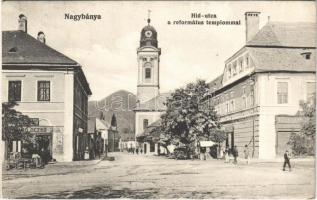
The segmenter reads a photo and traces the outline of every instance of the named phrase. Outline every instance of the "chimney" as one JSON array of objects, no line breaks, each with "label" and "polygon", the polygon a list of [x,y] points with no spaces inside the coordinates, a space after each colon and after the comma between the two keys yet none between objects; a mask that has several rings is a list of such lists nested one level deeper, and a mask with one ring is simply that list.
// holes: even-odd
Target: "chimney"
[{"label": "chimney", "polygon": [[19,17],[18,24],[19,22],[18,29],[18,30],[22,31],[26,33],[27,33],[27,19],[25,15],[24,14],[20,14]]},{"label": "chimney", "polygon": [[246,32],[246,43],[250,41],[257,33],[259,30],[259,18],[260,12],[246,12],[245,14]]},{"label": "chimney", "polygon": [[40,31],[39,31],[37,36],[37,40],[38,40],[43,43],[45,44],[46,42],[45,36],[44,32]]}]

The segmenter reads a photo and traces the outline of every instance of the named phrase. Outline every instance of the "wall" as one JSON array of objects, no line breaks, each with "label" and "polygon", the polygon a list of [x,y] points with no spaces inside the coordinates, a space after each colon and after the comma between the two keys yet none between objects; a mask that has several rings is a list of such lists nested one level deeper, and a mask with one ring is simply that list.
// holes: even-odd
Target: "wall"
[{"label": "wall", "polygon": [[160,114],[161,116],[162,112],[145,112],[137,111],[136,114],[136,137],[141,134],[142,134],[144,130],[143,129],[143,119],[148,119],[148,125],[149,125],[159,119],[160,119]]},{"label": "wall", "polygon": [[[282,114],[290,115],[294,115],[300,110],[299,104],[300,100],[306,100],[307,91],[306,90],[306,82],[315,82],[315,73],[264,73],[262,74],[258,74],[257,78],[258,80],[259,94],[258,94],[260,110],[259,129],[260,133],[259,137],[260,145],[259,154],[260,158],[269,159],[274,158],[276,153],[275,151],[276,139],[275,116]],[[277,104],[277,81],[288,82],[288,104]]]},{"label": "wall", "polygon": [[[15,109],[32,118],[39,118],[40,122],[39,121],[40,126],[53,126],[52,141],[52,156],[58,161],[71,161],[73,158],[66,155],[72,145],[67,146],[67,139],[66,135],[72,134],[72,130],[69,129],[67,121],[72,121],[72,115],[69,115],[66,110],[67,105],[72,102],[72,92],[72,84],[68,82],[65,78],[64,72],[56,71],[51,71],[47,72],[43,71],[17,70],[2,70],[2,101],[8,101],[8,81],[20,80],[22,81],[21,90],[21,101]],[[37,101],[37,81],[42,81],[40,80],[50,81],[50,102],[43,102]],[[64,93],[67,88],[69,92]]]}]

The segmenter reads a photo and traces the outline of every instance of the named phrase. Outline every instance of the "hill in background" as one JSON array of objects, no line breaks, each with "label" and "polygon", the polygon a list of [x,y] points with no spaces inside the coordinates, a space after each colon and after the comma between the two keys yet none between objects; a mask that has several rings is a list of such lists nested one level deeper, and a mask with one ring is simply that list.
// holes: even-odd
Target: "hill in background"
[{"label": "hill in background", "polygon": [[112,115],[115,114],[117,122],[117,127],[122,140],[123,141],[134,140],[135,136],[135,114],[133,110],[136,105],[136,96],[132,93],[124,90],[120,90],[115,92],[104,98],[98,101],[88,101],[88,117],[96,117],[100,119],[104,118],[103,119],[110,124],[111,122]]}]

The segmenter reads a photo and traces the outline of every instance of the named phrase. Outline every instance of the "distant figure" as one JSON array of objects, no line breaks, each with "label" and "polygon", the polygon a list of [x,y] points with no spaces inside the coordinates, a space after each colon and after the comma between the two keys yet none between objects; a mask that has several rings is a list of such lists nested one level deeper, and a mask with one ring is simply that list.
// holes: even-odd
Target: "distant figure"
[{"label": "distant figure", "polygon": [[136,152],[137,155],[139,151],[139,150],[137,147]]},{"label": "distant figure", "polygon": [[226,149],[224,151],[225,163],[229,163],[229,149],[227,146]]},{"label": "distant figure", "polygon": [[219,158],[222,159],[223,159],[224,155],[224,151],[223,146],[220,146],[219,153]]},{"label": "distant figure", "polygon": [[284,154],[284,158],[283,171],[285,171],[286,163],[288,165],[289,169],[290,172],[291,170],[290,159],[290,155],[287,149]]},{"label": "distant figure", "polygon": [[233,153],[234,160],[234,164],[237,164],[237,160],[238,154],[237,146],[234,146],[233,150],[232,154]]},{"label": "distant figure", "polygon": [[248,165],[250,161],[249,150],[248,145],[245,145],[244,151],[244,155],[246,160],[246,162]]},{"label": "distant figure", "polygon": [[135,148],[132,148],[132,152],[134,155],[135,151]]},{"label": "distant figure", "polygon": [[200,159],[202,160],[206,160],[206,148],[205,147],[201,147],[200,152]]},{"label": "distant figure", "polygon": [[142,154],[143,150],[141,148],[140,150],[140,154]]}]

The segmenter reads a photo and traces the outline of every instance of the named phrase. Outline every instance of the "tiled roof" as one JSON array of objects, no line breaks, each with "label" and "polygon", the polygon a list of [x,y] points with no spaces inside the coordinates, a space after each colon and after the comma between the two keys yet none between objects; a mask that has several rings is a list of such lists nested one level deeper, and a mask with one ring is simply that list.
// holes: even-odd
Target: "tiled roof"
[{"label": "tiled roof", "polygon": [[247,46],[272,46],[295,47],[315,47],[316,45],[315,41],[316,33],[316,25],[313,23],[295,23],[273,22],[268,22],[248,43],[247,41]]},{"label": "tiled roof", "polygon": [[135,110],[142,111],[162,111],[166,110],[166,106],[163,104],[166,102],[166,98],[171,95],[169,94],[171,93],[163,93],[155,97],[144,103],[139,105]]},{"label": "tiled roof", "polygon": [[[267,48],[247,47],[249,53],[254,62],[255,66],[255,72],[266,72],[264,71],[271,72],[277,71],[308,72],[316,72],[315,63],[316,58],[315,55],[315,49],[305,49],[307,50],[292,48]],[[303,53],[308,53],[306,52],[310,52],[310,59],[306,59]]]},{"label": "tiled roof", "polygon": [[77,62],[71,59],[55,50],[43,43],[42,43],[26,33],[22,31],[2,31],[2,63],[5,64],[50,64],[73,65],[77,65]]},{"label": "tiled roof", "polygon": [[209,89],[210,87],[209,91],[212,92],[216,91],[217,90],[222,87],[222,80],[223,76],[222,74],[210,82],[208,83]]}]

